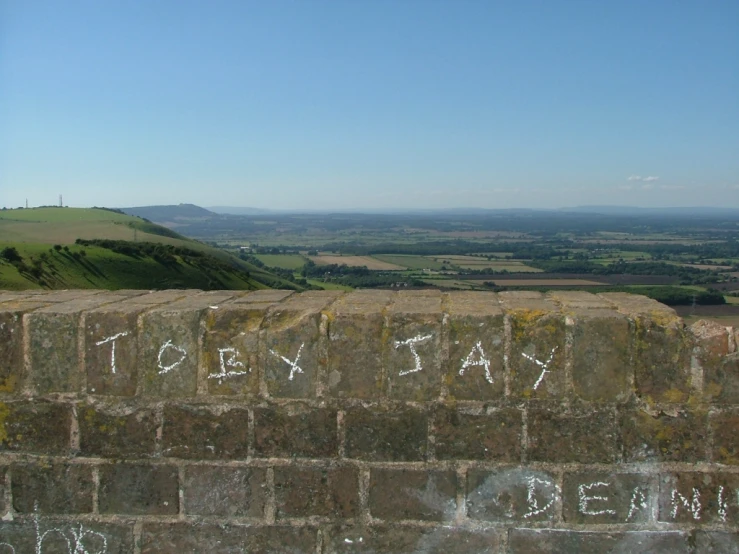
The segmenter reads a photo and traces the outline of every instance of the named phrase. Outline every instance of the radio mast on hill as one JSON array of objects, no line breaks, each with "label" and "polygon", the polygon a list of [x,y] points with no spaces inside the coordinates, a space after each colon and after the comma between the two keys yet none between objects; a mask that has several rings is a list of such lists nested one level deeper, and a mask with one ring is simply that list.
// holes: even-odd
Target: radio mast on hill
[{"label": "radio mast on hill", "polygon": [[62,195],[60,193],[59,198],[59,207],[63,207]]}]

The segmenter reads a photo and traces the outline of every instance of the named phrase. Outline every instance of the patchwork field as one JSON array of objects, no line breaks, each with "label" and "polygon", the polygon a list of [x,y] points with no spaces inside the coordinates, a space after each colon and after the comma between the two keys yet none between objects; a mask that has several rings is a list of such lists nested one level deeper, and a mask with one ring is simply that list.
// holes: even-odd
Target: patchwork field
[{"label": "patchwork field", "polygon": [[267,267],[277,267],[279,268],[296,270],[302,268],[307,260],[304,256],[296,254],[258,254],[253,257],[255,257],[264,263]]},{"label": "patchwork field", "polygon": [[582,279],[500,279],[493,277],[484,281],[479,281],[475,280],[470,282],[481,284],[487,281],[493,281],[496,286],[540,286],[544,287],[557,286],[565,286],[569,287],[578,286],[603,286],[602,282],[593,281]]},{"label": "patchwork field", "polygon": [[308,257],[318,265],[329,265],[334,264],[360,267],[365,266],[371,270],[389,271],[398,270],[404,270],[405,267],[382,261],[369,256],[342,256],[321,255]]}]

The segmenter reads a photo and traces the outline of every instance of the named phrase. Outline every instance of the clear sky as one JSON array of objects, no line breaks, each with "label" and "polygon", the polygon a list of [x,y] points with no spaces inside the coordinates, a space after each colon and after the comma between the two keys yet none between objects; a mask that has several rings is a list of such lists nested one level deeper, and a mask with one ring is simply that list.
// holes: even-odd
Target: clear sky
[{"label": "clear sky", "polygon": [[476,207],[558,207],[591,204],[739,207],[739,1],[735,0],[330,0],[43,0],[0,0],[0,206],[55,204],[60,193],[71,206],[124,206],[182,203],[289,209]]}]

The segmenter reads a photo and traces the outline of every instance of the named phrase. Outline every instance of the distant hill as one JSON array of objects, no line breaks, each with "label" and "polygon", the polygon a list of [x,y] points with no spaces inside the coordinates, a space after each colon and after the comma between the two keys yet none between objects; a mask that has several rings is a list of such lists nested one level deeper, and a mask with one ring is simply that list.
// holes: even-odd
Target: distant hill
[{"label": "distant hill", "polygon": [[205,218],[217,215],[217,214],[204,208],[191,204],[181,204],[177,205],[145,206],[140,207],[120,208],[120,210],[126,214],[148,219],[149,221],[162,222],[175,221],[179,219]]},{"label": "distant hill", "polygon": [[676,216],[696,216],[700,217],[711,216],[735,216],[739,217],[739,209],[735,208],[711,207],[657,207],[653,208],[647,207],[623,206],[605,206],[591,205],[589,206],[579,206],[566,208],[562,208],[558,211],[573,213],[589,213],[609,215],[653,215]]},{"label": "distant hill", "polygon": [[218,214],[241,215],[267,215],[275,212],[274,210],[246,207],[218,206],[213,207],[208,207],[209,210]]}]

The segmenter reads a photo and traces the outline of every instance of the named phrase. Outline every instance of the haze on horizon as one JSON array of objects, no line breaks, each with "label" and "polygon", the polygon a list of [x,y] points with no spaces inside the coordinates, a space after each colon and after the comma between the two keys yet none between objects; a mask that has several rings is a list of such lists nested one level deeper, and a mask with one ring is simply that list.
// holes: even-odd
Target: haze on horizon
[{"label": "haze on horizon", "polygon": [[0,0],[0,206],[55,204],[60,192],[69,206],[133,206],[186,203],[298,210],[553,207],[582,205],[739,207],[739,4],[735,0],[642,2],[431,0],[178,1],[132,2]]}]

